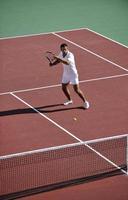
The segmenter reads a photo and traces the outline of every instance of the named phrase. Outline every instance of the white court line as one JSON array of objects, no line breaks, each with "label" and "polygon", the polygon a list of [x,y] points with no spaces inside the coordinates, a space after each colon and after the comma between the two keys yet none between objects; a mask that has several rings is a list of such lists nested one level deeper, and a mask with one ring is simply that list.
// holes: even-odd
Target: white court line
[{"label": "white court line", "polygon": [[124,48],[128,48],[128,46],[125,45],[119,42],[107,37],[107,36],[102,35],[102,34],[95,31],[89,28],[85,28],[85,30],[87,30],[93,33],[102,37],[115,43],[120,45],[121,46],[126,47]]},{"label": "white court line", "polygon": [[13,92],[9,93],[21,102],[26,105],[40,115],[46,119],[59,128],[71,136],[77,140],[77,141],[82,142],[82,140],[81,140],[68,131],[64,128],[48,117],[42,113],[32,106],[23,100],[13,93],[11,93]]},{"label": "white court line", "polygon": [[[32,106],[26,102],[22,99],[20,98],[16,95],[12,93],[9,93],[21,102],[26,105],[40,115],[49,121],[60,129],[65,132],[72,137],[78,141],[79,141],[82,145],[84,141],[80,139],[73,134],[67,130],[51,119],[45,115],[40,112]],[[93,148],[89,145],[87,144],[83,144],[95,153],[100,157],[102,158],[110,164],[120,170],[125,174],[127,175],[127,172],[120,167],[105,156],[103,155],[99,152]]]},{"label": "white court line", "polygon": [[118,135],[114,136],[106,137],[95,139],[83,141],[81,142],[83,143],[79,142],[66,144],[57,146],[54,146],[38,149],[22,152],[18,152],[18,153],[11,154],[0,156],[0,160],[5,159],[11,158],[18,157],[26,155],[30,155],[34,153],[37,154],[35,153],[40,153],[47,152],[53,150],[65,149],[69,147],[82,146],[80,145],[89,144],[94,144],[99,142],[103,142],[119,139],[121,139],[125,137],[128,139],[128,134],[121,134],[123,135]]},{"label": "white court line", "polygon": [[110,61],[110,60],[103,57],[96,53],[95,53],[92,51],[79,45],[76,43],[64,37],[59,35],[59,34],[53,32],[52,34],[70,43],[74,45],[75,46],[76,46],[85,51],[103,60],[109,63],[110,63],[115,66],[121,69],[123,69],[123,70],[128,72],[128,69],[125,68],[119,65],[114,62]]},{"label": "white court line", "polygon": [[[0,97],[2,95],[6,95],[12,93],[19,93],[33,91],[37,90],[46,89],[58,87],[62,86],[60,85],[62,84],[58,84],[54,85],[44,86],[34,88],[30,88],[21,90],[10,91],[2,93],[0,93]],[[128,76],[128,74],[122,74],[120,75],[116,75],[104,77],[102,77],[91,79],[84,80],[78,81],[81,83],[93,82],[94,81],[105,80],[114,78],[118,78]]]},{"label": "white court line", "polygon": [[[71,29],[56,31],[53,32],[57,33],[68,32],[75,31],[84,30],[88,30],[92,32],[105,38],[109,40],[122,46],[128,48],[127,46],[110,38],[107,37],[97,32],[92,30],[92,29],[84,27],[80,27],[82,28]],[[45,32],[41,33],[29,34],[20,35],[7,37],[1,37],[0,40],[12,39],[19,38],[30,37],[34,36],[38,36],[50,34],[54,31],[50,32]]]},{"label": "white court line", "polygon": [[[47,88],[57,87],[61,85],[59,84],[57,85],[42,87],[35,88],[22,90],[14,91],[12,91],[13,93],[24,92],[35,90]],[[12,37],[4,38],[0,38],[1,40],[8,39],[24,37],[36,36],[41,35],[50,34],[54,32],[50,32],[48,33],[43,33],[35,34],[25,35]],[[122,75],[120,75],[118,76],[118,75],[107,77],[93,79],[82,81],[79,82],[83,82],[81,83],[86,82],[87,82],[95,80],[99,80],[111,78],[118,77],[128,75],[126,74]],[[81,28],[77,29],[72,29],[68,30],[58,31],[55,33],[67,32],[71,31],[84,30],[86,29],[91,31],[91,29],[85,28]],[[9,92],[3,92],[5,93],[0,93],[0,95],[5,95],[11,93]],[[123,70],[128,71],[127,69],[123,68]],[[116,64],[116,66],[121,67],[122,69],[122,67]],[[109,61],[110,63],[114,64],[116,63],[112,63],[111,61]],[[101,36],[106,38],[105,36],[101,35]],[[107,39],[111,40],[112,39],[107,38]],[[117,41],[112,40],[115,42]],[[100,57],[102,56],[97,56]],[[96,33],[95,31],[94,33]]]},{"label": "white court line", "polygon": [[[0,40],[16,39],[17,38],[31,37],[37,36],[46,35],[52,34],[53,31],[51,32],[38,33],[32,34],[21,35],[6,37],[1,37]],[[60,31],[55,31],[56,33],[67,32],[75,31],[87,29],[85,28],[78,28],[74,29],[71,29],[67,30],[69,29]]]}]

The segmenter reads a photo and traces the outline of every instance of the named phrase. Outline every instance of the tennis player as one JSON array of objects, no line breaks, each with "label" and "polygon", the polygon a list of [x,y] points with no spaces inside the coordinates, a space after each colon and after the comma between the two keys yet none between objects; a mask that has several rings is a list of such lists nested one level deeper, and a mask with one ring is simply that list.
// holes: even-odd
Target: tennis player
[{"label": "tennis player", "polygon": [[72,98],[71,100],[70,92],[68,88],[68,84],[69,86],[70,82],[73,86],[74,90],[79,96],[82,99],[83,103],[83,107],[86,109],[90,108],[89,107],[89,103],[85,98],[84,94],[83,93],[80,89],[79,84],[78,72],[76,66],[74,57],[73,53],[71,53],[68,49],[68,45],[64,43],[60,45],[60,49],[61,51],[59,55],[57,56],[54,55],[55,61],[52,63],[50,63],[50,66],[57,65],[55,64],[62,63],[63,67],[64,71],[63,69],[62,82],[62,89],[64,93],[67,98],[67,101],[63,104],[66,106],[73,103]]}]

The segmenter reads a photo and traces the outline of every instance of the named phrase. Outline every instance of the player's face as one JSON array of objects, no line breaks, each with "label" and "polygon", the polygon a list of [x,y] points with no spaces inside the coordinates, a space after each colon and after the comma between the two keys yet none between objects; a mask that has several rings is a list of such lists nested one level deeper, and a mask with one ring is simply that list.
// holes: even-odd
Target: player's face
[{"label": "player's face", "polygon": [[65,47],[61,47],[61,50],[64,58],[67,54],[68,52],[68,47],[66,45]]},{"label": "player's face", "polygon": [[67,53],[68,51],[68,47],[66,46],[61,48],[62,53]]}]

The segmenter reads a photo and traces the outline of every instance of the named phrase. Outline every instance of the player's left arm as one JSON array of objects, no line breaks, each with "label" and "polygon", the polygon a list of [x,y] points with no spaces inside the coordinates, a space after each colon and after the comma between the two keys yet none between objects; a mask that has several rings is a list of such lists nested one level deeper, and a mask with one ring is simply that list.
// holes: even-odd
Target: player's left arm
[{"label": "player's left arm", "polygon": [[54,56],[54,58],[55,58],[60,62],[64,64],[69,65],[70,63],[68,61],[64,60],[57,56]]}]

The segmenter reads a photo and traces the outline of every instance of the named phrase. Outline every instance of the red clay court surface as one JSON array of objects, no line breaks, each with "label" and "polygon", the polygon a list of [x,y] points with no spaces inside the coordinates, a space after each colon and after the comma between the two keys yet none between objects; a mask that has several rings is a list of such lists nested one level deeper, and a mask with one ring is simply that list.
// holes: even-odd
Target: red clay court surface
[{"label": "red clay court surface", "polygon": [[[1,127],[0,154],[5,155],[37,149],[54,146],[78,142],[75,138],[68,134],[69,133],[84,141],[92,139],[101,138],[111,136],[126,134],[128,133],[128,55],[128,51],[127,47],[106,38],[88,29],[76,30],[54,33],[36,35],[23,37],[0,39],[1,53],[0,51],[1,72],[0,77],[1,81],[0,90],[0,103]],[[42,200],[46,199],[50,200],[71,199],[75,200],[96,199],[100,200],[103,199],[124,200],[128,199],[128,177],[124,175],[107,178],[100,180],[40,194],[21,198],[23,200]],[[70,51],[74,53],[75,55],[80,81],[80,86],[90,103],[90,110],[83,110],[81,101],[75,94],[70,85],[71,94],[74,101],[73,105],[66,107],[62,105],[65,99],[60,86],[61,80],[62,68],[60,64],[56,67],[50,68],[46,60],[43,55],[45,51],[50,50],[58,54],[59,52],[59,45],[65,41],[69,46]],[[45,116],[49,117],[46,120]],[[72,118],[77,118],[76,121]]]}]

